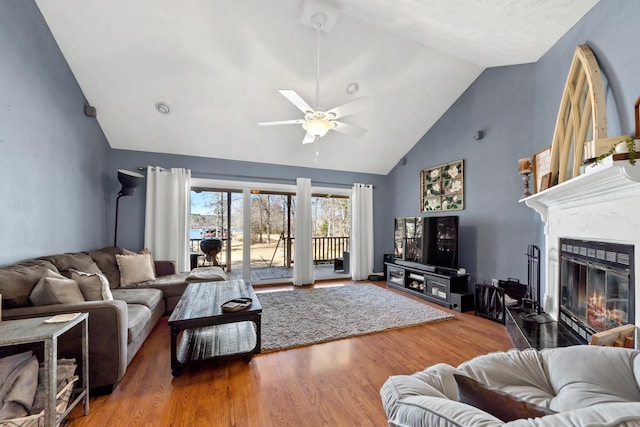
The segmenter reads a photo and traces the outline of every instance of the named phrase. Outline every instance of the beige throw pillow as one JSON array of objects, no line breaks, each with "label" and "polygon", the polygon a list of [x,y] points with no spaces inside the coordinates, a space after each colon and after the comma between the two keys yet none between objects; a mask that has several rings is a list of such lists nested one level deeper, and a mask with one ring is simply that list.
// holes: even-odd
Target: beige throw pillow
[{"label": "beige throw pillow", "polygon": [[81,302],[85,301],[84,297],[80,290],[76,281],[65,277],[51,270],[47,270],[32,291],[29,298],[33,305],[38,306],[56,304],[68,304]]},{"label": "beige throw pillow", "polygon": [[155,279],[155,274],[151,266],[151,258],[150,254],[118,255],[117,253],[116,258],[121,278],[120,285],[125,287],[137,283]]},{"label": "beige throw pillow", "polygon": [[148,254],[151,265],[151,267],[154,273],[154,276],[157,277],[157,273],[155,267],[155,263],[151,252],[149,248],[144,248],[139,252],[137,253],[123,248],[122,253],[124,255],[125,255]]},{"label": "beige throw pillow", "polygon": [[71,269],[71,279],[75,280],[78,284],[78,286],[86,301],[99,301],[104,300],[106,301],[113,300],[113,297],[109,287],[109,283],[106,277],[100,273],[86,273]]}]

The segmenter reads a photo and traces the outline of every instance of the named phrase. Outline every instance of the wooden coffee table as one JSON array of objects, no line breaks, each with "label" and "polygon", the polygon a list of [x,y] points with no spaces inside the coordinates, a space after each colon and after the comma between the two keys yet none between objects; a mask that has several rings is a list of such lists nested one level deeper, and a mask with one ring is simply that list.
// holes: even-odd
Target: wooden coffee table
[{"label": "wooden coffee table", "polygon": [[[242,357],[248,362],[254,354],[260,353],[261,341],[261,317],[262,309],[251,284],[248,280],[230,280],[232,281],[192,283],[186,289],[168,321],[171,331],[171,367],[173,376],[180,376],[183,366],[191,362],[231,357]],[[246,309],[235,312],[222,312],[221,305],[226,301],[242,297],[250,297],[253,303]]]}]

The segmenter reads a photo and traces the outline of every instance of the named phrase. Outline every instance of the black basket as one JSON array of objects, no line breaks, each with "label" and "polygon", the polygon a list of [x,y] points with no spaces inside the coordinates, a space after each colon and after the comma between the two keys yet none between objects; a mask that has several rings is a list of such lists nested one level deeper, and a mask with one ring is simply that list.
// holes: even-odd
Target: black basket
[{"label": "black basket", "polygon": [[516,300],[520,303],[522,303],[522,299],[526,297],[528,289],[528,285],[520,283],[518,279],[509,278],[506,280],[499,280],[498,286],[504,290],[506,295],[507,295],[511,298]]}]

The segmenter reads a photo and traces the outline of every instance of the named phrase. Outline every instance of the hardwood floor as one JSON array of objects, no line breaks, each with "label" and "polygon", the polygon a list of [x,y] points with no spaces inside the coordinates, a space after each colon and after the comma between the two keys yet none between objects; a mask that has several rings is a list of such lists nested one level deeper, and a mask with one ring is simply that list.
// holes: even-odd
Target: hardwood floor
[{"label": "hardwood floor", "polygon": [[[433,306],[455,314],[455,319],[282,351],[256,355],[248,364],[241,360],[209,363],[186,367],[180,377],[173,378],[170,371],[169,330],[166,317],[161,319],[128,368],[125,377],[110,395],[90,398],[90,415],[84,416],[78,406],[69,416],[69,427],[94,426],[256,426],[387,426],[379,394],[380,386],[391,375],[412,373],[439,362],[455,365],[477,355],[513,347],[505,329],[501,324],[476,316],[471,312],[461,314],[434,304]],[[328,281],[313,286],[357,285],[366,282]],[[293,289],[289,286],[259,287],[256,292]]]}]

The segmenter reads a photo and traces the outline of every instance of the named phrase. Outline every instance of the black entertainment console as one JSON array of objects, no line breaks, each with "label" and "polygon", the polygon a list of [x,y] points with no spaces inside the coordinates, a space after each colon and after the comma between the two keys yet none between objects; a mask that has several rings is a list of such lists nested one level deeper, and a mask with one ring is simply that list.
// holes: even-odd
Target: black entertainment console
[{"label": "black entertainment console", "polygon": [[398,289],[461,312],[473,310],[473,294],[466,291],[469,279],[469,274],[460,274],[455,270],[419,264],[419,263],[396,260],[396,263],[385,263],[387,267],[387,286]]}]

